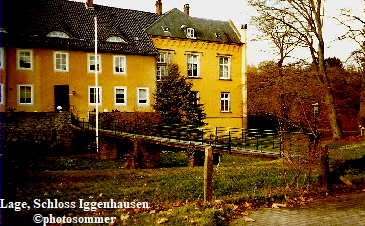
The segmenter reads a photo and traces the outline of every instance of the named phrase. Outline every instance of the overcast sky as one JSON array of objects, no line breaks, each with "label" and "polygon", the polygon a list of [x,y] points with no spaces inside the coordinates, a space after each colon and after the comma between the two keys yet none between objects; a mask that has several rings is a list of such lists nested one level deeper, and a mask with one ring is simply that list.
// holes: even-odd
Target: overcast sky
[{"label": "overcast sky", "polygon": [[[190,4],[190,16],[218,20],[232,20],[238,28],[242,24],[250,24],[250,17],[254,14],[255,10],[247,6],[245,0],[208,0],[162,0],[163,6],[163,13],[174,8],[177,8],[183,11],[184,4]],[[339,17],[339,9],[346,8],[353,10],[354,12],[363,16],[364,3],[363,0],[325,0],[325,15],[327,20],[325,22],[326,46],[326,57],[335,56],[345,61],[351,52],[358,47],[349,40],[340,42],[334,40],[345,32],[344,28],[338,25],[338,23],[330,17]],[[156,0],[94,0],[94,4],[104,5],[121,8],[132,9],[150,12],[155,12],[155,4]],[[248,57],[249,64],[257,64],[262,61],[273,59],[274,57],[270,52],[268,45],[262,42],[252,41],[247,43],[249,48]],[[257,32],[254,28],[249,26],[248,29],[249,40],[255,38]],[[82,0],[75,0],[73,1],[86,2]]]}]

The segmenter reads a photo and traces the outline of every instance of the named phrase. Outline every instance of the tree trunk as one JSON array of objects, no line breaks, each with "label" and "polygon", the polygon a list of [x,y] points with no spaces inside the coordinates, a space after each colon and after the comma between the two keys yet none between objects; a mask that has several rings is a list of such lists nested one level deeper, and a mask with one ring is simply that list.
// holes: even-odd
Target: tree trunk
[{"label": "tree trunk", "polygon": [[[325,47],[324,43],[322,30],[323,24],[322,15],[324,14],[322,11],[324,6],[323,5],[322,0],[320,0],[317,3],[318,9],[315,14],[315,18],[317,26],[317,38],[319,43],[318,48],[318,67],[317,67],[319,74],[319,81],[324,89],[325,93],[325,102],[328,112],[328,117],[332,130],[334,140],[338,140],[343,138],[343,132],[339,121],[334,98],[334,94],[333,89],[327,75],[325,68],[325,61],[324,57],[325,53]],[[316,9],[313,0],[312,2],[312,9]]]},{"label": "tree trunk", "polygon": [[334,140],[338,140],[343,138],[343,133],[341,125],[338,119],[338,114],[336,109],[335,102],[333,96],[333,91],[331,87],[327,87],[325,91],[325,101],[328,112],[328,119],[330,123],[332,130],[333,138]]},{"label": "tree trunk", "polygon": [[365,71],[363,71],[361,75],[361,80],[360,78],[361,84],[360,102],[360,106],[358,120],[359,125],[363,126],[364,128],[365,124],[365,90],[364,75]]}]

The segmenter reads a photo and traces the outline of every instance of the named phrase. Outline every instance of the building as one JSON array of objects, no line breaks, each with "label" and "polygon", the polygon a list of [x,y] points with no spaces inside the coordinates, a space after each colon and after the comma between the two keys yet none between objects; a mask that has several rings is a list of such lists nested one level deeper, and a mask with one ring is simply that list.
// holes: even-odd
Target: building
[{"label": "building", "polygon": [[[101,111],[110,111],[115,110],[132,112],[137,111],[151,111],[152,94],[156,88],[155,77],[155,62],[157,51],[153,43],[144,30],[160,16],[153,13],[95,5],[90,1],[86,3],[61,0],[13,0],[3,2],[2,11],[4,20],[1,29],[1,110],[49,112],[61,110],[72,111],[85,119],[89,111],[93,111],[98,103]],[[97,63],[94,54],[95,40],[95,17],[97,22]],[[97,70],[99,98],[96,97],[95,76]]]},{"label": "building", "polygon": [[[206,121],[210,126],[239,127],[246,127],[247,114],[246,93],[246,44],[244,38],[246,29],[236,29],[232,22],[196,18],[189,16],[189,5],[184,5],[184,12],[174,9],[162,14],[162,0],[156,1],[156,13],[147,12],[96,5],[90,0],[86,3],[63,0],[7,0],[2,2],[1,11],[4,19],[0,29],[0,69],[1,73],[0,86],[0,110],[33,112],[72,111],[83,119],[98,105],[99,111],[148,112],[153,111],[152,106],[156,83],[166,72],[169,63],[177,63],[182,74],[187,76],[193,84],[207,115]],[[97,24],[97,56],[95,60],[95,24]],[[98,88],[96,84],[96,73],[98,78]]]},{"label": "building", "polygon": [[194,90],[200,98],[200,103],[204,105],[205,112],[207,115],[206,123],[212,127],[246,127],[247,123],[246,72],[246,50],[245,35],[246,27],[244,26],[241,31],[237,30],[231,21],[220,21],[191,17],[189,14],[189,4],[184,5],[184,13],[176,8],[162,14],[162,1],[158,0],[156,3],[156,13],[161,15],[147,30],[159,52],[156,65],[157,70],[156,77],[157,81],[167,73],[167,68],[170,63],[174,63],[179,66],[180,72],[183,76],[187,76],[188,80],[192,82]]}]

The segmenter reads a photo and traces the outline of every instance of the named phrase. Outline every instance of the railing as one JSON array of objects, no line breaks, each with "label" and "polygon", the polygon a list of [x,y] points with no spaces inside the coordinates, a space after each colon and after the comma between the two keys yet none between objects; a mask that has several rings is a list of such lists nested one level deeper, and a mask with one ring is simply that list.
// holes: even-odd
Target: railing
[{"label": "railing", "polygon": [[[193,126],[176,124],[168,126],[166,125],[135,122],[118,120],[113,122],[107,123],[98,127],[101,129],[113,131],[115,135],[121,132],[139,135],[159,137],[177,140],[178,141],[189,141],[200,142],[203,144],[208,144],[214,147],[230,152],[235,148],[255,150],[263,151],[264,150],[276,151],[280,154],[282,152],[283,140],[288,139],[288,136],[299,135],[309,136],[312,134],[301,132],[293,132],[283,131],[267,130],[251,129],[237,128],[217,127],[213,128],[209,127],[202,127],[198,128]],[[95,129],[95,122],[83,120],[79,122],[79,126],[83,129]]]}]

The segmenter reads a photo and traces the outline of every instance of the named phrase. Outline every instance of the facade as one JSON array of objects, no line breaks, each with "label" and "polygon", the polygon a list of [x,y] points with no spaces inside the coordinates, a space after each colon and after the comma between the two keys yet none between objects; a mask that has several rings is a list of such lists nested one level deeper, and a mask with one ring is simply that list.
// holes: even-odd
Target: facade
[{"label": "facade", "polygon": [[[151,112],[156,83],[165,74],[170,63],[178,64],[182,75],[186,75],[193,84],[207,115],[206,123],[210,126],[239,127],[246,127],[247,114],[246,95],[246,46],[243,35],[230,22],[218,21],[195,18],[188,15],[188,5],[185,6],[185,13],[175,9],[162,14],[161,0],[156,1],[157,12],[153,13],[95,5],[90,0],[86,3],[63,0],[13,0],[3,2],[1,10],[4,19],[0,32],[0,111],[50,112],[59,111],[70,111],[82,118],[87,118],[89,112],[94,110],[97,103],[100,111]],[[97,25],[97,56],[95,59],[95,21]],[[96,72],[98,76],[98,89],[95,85]],[[100,96],[95,96],[97,89]]]},{"label": "facade", "polygon": [[[142,31],[158,18],[157,14],[102,6],[62,0],[16,0],[3,3],[4,22],[1,32],[1,111],[9,110],[31,112],[71,111],[83,118],[88,117],[88,112],[93,111],[98,103],[100,111],[110,111],[115,110],[132,112],[137,111],[141,112],[152,111],[152,95],[155,90],[155,62],[157,51],[147,34]],[[95,17],[97,25],[97,60],[95,60],[95,31]],[[96,95],[95,70],[98,75],[98,99]]]},{"label": "facade", "polygon": [[[193,89],[197,92],[200,104],[203,104],[207,118],[205,122],[212,127],[226,127],[247,128],[246,73],[246,44],[244,39],[246,27],[243,27],[241,33],[236,29],[232,22],[202,19],[189,16],[189,5],[184,5],[184,12],[177,9],[173,9],[165,13],[148,28],[147,32],[151,37],[159,53],[156,64],[156,80],[158,81],[161,77],[167,73],[169,63],[174,63],[179,66],[180,74],[187,77],[193,84]],[[161,1],[156,1],[157,13],[159,13]]]}]

